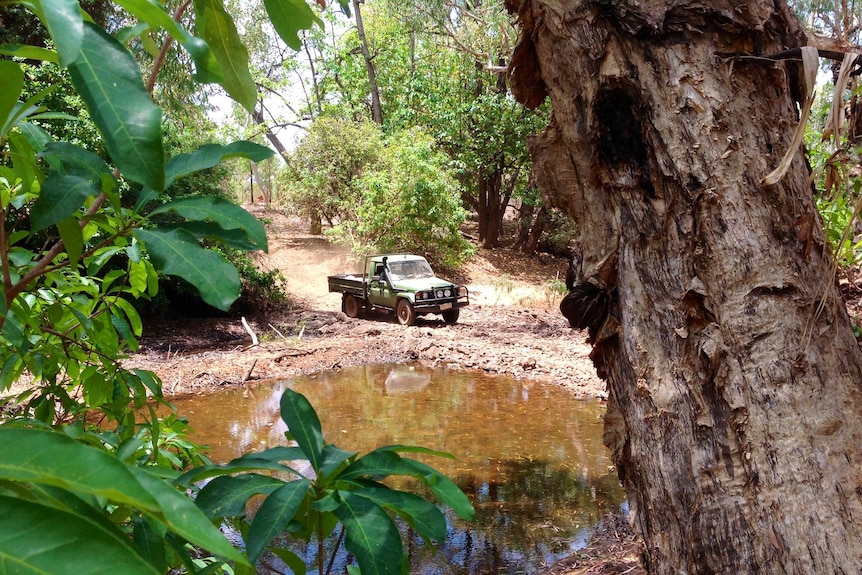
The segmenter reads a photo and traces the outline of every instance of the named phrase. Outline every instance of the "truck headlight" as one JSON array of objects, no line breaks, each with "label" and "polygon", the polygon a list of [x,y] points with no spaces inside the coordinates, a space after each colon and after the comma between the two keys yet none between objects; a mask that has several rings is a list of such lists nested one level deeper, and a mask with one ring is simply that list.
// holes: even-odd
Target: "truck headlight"
[{"label": "truck headlight", "polygon": [[466,296],[468,295],[468,291],[466,286],[459,286],[458,289],[458,295],[461,296]]},{"label": "truck headlight", "polygon": [[438,290],[436,293],[436,297],[438,298],[442,298],[444,297],[443,292],[443,290]]},{"label": "truck headlight", "polygon": [[421,292],[416,292],[415,297],[415,298],[417,301],[423,299],[424,299],[425,295],[424,292],[423,292],[419,291]]},{"label": "truck headlight", "polygon": [[452,294],[451,289],[447,288],[444,292],[444,296],[447,298],[451,297]]}]

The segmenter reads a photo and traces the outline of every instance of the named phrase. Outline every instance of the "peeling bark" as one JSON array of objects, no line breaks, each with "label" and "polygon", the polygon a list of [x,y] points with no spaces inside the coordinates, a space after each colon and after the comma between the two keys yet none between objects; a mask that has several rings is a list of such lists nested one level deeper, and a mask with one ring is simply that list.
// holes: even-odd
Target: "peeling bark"
[{"label": "peeling bark", "polygon": [[522,25],[522,39],[509,71],[514,94],[528,105],[539,105],[547,93],[553,103],[553,119],[545,133],[530,142],[537,178],[547,199],[579,221],[583,254],[573,292],[563,305],[571,322],[589,330],[597,372],[608,382],[609,402],[605,436],[634,511],[634,523],[645,539],[644,563],[651,573],[859,573],[862,569],[862,356],[834,285],[820,227],[812,196],[808,168],[801,152],[785,177],[773,187],[759,183],[782,159],[797,121],[797,64],[736,58],[738,54],[765,55],[804,45],[806,40],[784,1],[747,3],[650,0],[567,2],[559,0],[509,0]]}]

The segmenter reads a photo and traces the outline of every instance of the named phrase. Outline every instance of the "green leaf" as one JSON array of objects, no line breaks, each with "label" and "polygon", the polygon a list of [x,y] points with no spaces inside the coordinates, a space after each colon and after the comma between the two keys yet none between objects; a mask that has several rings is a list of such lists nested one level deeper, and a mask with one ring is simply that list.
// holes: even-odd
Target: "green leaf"
[{"label": "green leaf", "polygon": [[297,51],[303,46],[298,34],[299,30],[309,29],[316,23],[323,27],[323,23],[314,13],[309,5],[303,0],[264,0],[264,6],[276,31],[289,47]]},{"label": "green leaf", "polygon": [[101,157],[90,151],[66,142],[47,142],[43,150],[39,151],[39,156],[46,159],[50,164],[66,174],[79,176],[95,182],[100,181],[103,175],[112,173],[110,169]]},{"label": "green leaf", "polygon": [[169,485],[140,468],[128,466],[113,456],[98,449],[79,443],[64,434],[40,430],[20,428],[0,428],[0,479],[48,485],[85,495],[93,495],[136,508],[162,522],[179,535],[215,554],[243,562],[242,557],[189,499]]},{"label": "green leaf", "polygon": [[41,173],[36,163],[36,158],[35,151],[25,137],[21,134],[13,132],[8,135],[8,142],[15,173],[22,181],[22,188],[20,193],[25,196],[30,193],[34,183],[39,177]]},{"label": "green leaf", "polygon": [[127,178],[159,191],[164,190],[164,155],[161,136],[161,109],[155,105],[144,87],[136,61],[126,48],[105,32],[94,25],[86,23],[84,27],[84,40],[79,58],[69,69],[74,86],[86,103],[91,116],[101,133],[110,156]]},{"label": "green leaf", "polygon": [[89,520],[82,516],[27,501],[0,496],[0,564],[4,573],[41,575],[45,574],[72,575],[105,573],[108,567],[112,572],[132,575],[157,575],[158,571],[139,554],[124,534],[106,523]]},{"label": "green leaf", "polygon": [[45,61],[55,63],[59,63],[59,57],[55,51],[39,47],[19,44],[0,44],[0,55],[8,56],[32,60]]},{"label": "green leaf", "polygon": [[453,482],[440,472],[429,466],[411,459],[402,458],[393,451],[386,448],[382,450],[375,450],[358,459],[339,475],[338,480],[348,480],[364,478],[381,478],[391,475],[405,475],[415,477],[427,485],[435,494],[443,505],[450,507],[461,517],[466,520],[471,521],[475,519],[475,511],[472,505],[462,491]]},{"label": "green leaf", "polygon": [[180,230],[169,231],[136,229],[134,233],[138,240],[144,243],[156,267],[167,274],[181,277],[197,288],[203,300],[217,309],[227,311],[240,294],[240,279],[237,270],[220,255],[212,251],[203,249],[192,235]]},{"label": "green leaf", "polygon": [[232,229],[226,230],[220,225],[214,222],[194,221],[189,221],[176,224],[165,225],[160,228],[164,230],[180,229],[198,238],[220,243],[225,246],[244,251],[254,251],[262,249],[249,235],[244,229]]},{"label": "green leaf", "polygon": [[100,188],[99,184],[81,177],[73,175],[52,174],[43,182],[41,194],[34,205],[31,214],[31,231],[35,232],[57,223],[73,215],[84,203],[86,199],[99,194]]},{"label": "green leaf", "polygon": [[248,53],[238,34],[232,18],[225,10],[222,0],[195,0],[196,25],[199,33],[211,48],[220,66],[224,78],[221,83],[230,97],[242,105],[249,113],[253,113],[257,100],[257,92],[255,83],[248,69]]},{"label": "green leaf", "polygon": [[414,494],[390,489],[382,485],[381,487],[368,487],[350,491],[356,495],[365,497],[382,507],[392,510],[404,519],[429,545],[431,541],[443,541],[446,536],[447,525],[445,516],[437,506]]},{"label": "green leaf", "polygon": [[280,402],[281,418],[287,425],[290,433],[316,472],[320,472],[323,459],[322,454],[324,443],[320,421],[312,406],[305,396],[291,389],[286,389],[281,398]]},{"label": "green leaf", "polygon": [[247,236],[247,241],[256,249],[267,250],[268,247],[265,228],[258,219],[239,206],[225,199],[212,196],[204,196],[200,197],[187,197],[169,202],[150,213],[154,215],[172,211],[186,219],[198,221],[212,220],[225,230],[243,230]]},{"label": "green leaf", "polygon": [[282,486],[284,482],[274,478],[257,474],[245,474],[237,476],[222,476],[212,480],[204,486],[195,499],[196,504],[204,514],[211,518],[244,516],[247,500],[254,495],[271,493]]},{"label": "green leaf", "polygon": [[286,549],[276,548],[270,549],[278,558],[282,560],[295,575],[306,575],[307,571],[307,567],[303,559],[291,551]]},{"label": "green leaf", "polygon": [[153,29],[162,28],[175,39],[187,50],[194,60],[196,68],[195,80],[204,83],[219,82],[222,78],[222,74],[216,59],[206,42],[192,35],[171,17],[159,3],[152,0],[118,0],[117,3],[124,7],[131,14],[150,25]]},{"label": "green leaf", "polygon": [[425,464],[413,460],[403,459],[407,464],[415,470],[414,476],[426,483],[439,499],[440,503],[450,508],[464,520],[475,521],[475,510],[469,500],[460,488],[445,475]]},{"label": "green leaf", "polygon": [[328,477],[342,467],[347,465],[350,459],[356,456],[358,452],[351,452],[343,450],[331,444],[324,445],[320,474],[324,478]]},{"label": "green leaf", "polygon": [[216,527],[210,522],[206,516],[190,499],[162,480],[152,475],[142,468],[131,467],[137,481],[155,497],[159,505],[159,513],[150,513],[157,519],[161,521],[177,534],[192,543],[203,548],[217,556],[230,560],[245,562],[245,558],[237,551]]},{"label": "green leaf", "polygon": [[305,479],[300,479],[285,484],[268,496],[261,505],[251,525],[247,538],[247,552],[250,562],[254,563],[271,542],[293,519],[311,486],[311,482]]},{"label": "green leaf", "polygon": [[346,549],[355,556],[363,575],[400,575],[404,553],[398,529],[385,511],[367,498],[361,497],[348,492],[340,492],[343,504],[335,510],[335,514],[344,525],[346,534],[345,545]]},{"label": "green leaf", "polygon": [[174,481],[179,485],[189,485],[213,477],[235,473],[242,473],[250,471],[265,470],[288,472],[300,475],[298,472],[279,462],[305,459],[305,456],[300,449],[287,447],[275,447],[256,453],[248,453],[223,465],[207,465],[198,467],[188,471]]},{"label": "green leaf", "polygon": [[76,266],[82,254],[84,243],[82,229],[77,219],[70,217],[57,222],[57,227],[64,244],[70,265]]},{"label": "green leaf", "polygon": [[16,104],[23,88],[23,80],[24,76],[23,71],[17,63],[6,60],[0,60],[0,126],[5,125],[9,116]]},{"label": "green leaf", "polygon": [[77,0],[33,0],[37,12],[42,22],[48,30],[57,48],[61,65],[67,67],[78,59],[83,42],[84,30],[84,21]]},{"label": "green leaf", "polygon": [[201,170],[213,167],[223,160],[236,157],[243,157],[255,162],[261,162],[271,157],[274,153],[270,148],[248,141],[237,141],[228,145],[208,144],[202,146],[194,152],[179,154],[169,159],[166,166],[166,187],[168,187],[178,179]]}]

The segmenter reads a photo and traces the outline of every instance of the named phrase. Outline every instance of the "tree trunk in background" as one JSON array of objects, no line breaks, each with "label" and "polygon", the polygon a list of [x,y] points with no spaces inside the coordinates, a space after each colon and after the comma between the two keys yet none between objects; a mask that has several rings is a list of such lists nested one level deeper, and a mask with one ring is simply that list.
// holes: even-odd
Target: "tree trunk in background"
[{"label": "tree trunk in background", "polygon": [[373,60],[369,49],[361,14],[360,5],[360,0],[353,0],[353,5],[358,34],[361,46],[361,50],[367,70],[371,100],[372,120],[379,125],[383,125],[383,119],[382,108]]},{"label": "tree trunk in background", "polygon": [[735,58],[734,54],[768,55],[806,43],[785,2],[604,1],[508,0],[524,31],[509,71],[514,94],[531,107],[550,95],[554,118],[544,134],[530,142],[538,180],[548,198],[579,222],[583,255],[576,286],[561,306],[576,325],[589,328],[593,361],[609,388],[605,438],[629,495],[634,524],[645,538],[645,565],[652,574],[703,573],[862,573],[862,357],[832,277],[816,212],[806,163],[800,150],[785,177],[773,187],[760,184],[788,148],[797,120],[797,63]]}]

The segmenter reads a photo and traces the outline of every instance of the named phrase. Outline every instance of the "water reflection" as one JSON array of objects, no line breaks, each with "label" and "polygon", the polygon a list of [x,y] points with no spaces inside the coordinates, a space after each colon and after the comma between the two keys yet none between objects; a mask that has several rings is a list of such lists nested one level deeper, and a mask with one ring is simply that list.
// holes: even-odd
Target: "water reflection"
[{"label": "water reflection", "polygon": [[[601,441],[601,403],[578,401],[557,387],[479,373],[401,365],[373,365],[259,385],[246,397],[238,390],[177,402],[180,413],[187,415],[196,431],[195,440],[209,444],[214,461],[226,461],[242,453],[284,443],[285,424],[279,419],[279,398],[287,386],[306,395],[318,412],[327,442],[363,453],[386,444],[413,444],[453,453],[458,459],[427,458],[423,460],[449,475],[468,495],[478,511],[476,524],[465,524],[452,514],[448,538],[431,554],[414,535],[406,532],[413,573],[477,574],[504,573],[536,573],[545,564],[566,556],[584,546],[599,516],[625,499],[614,476],[608,474],[609,456]],[[347,556],[338,557],[335,572],[343,572]],[[315,548],[301,550],[312,558]]]}]

